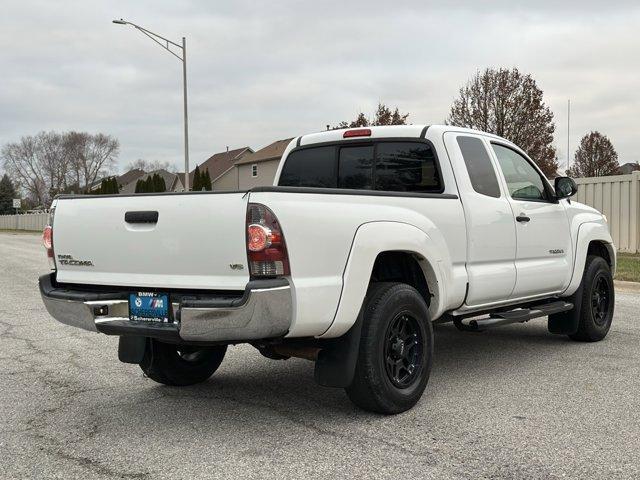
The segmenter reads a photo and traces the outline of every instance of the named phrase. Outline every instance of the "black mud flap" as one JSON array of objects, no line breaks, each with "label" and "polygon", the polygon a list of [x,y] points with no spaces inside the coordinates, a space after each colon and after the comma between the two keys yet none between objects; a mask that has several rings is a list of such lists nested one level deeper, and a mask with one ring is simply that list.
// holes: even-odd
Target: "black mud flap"
[{"label": "black mud flap", "polygon": [[583,286],[582,283],[576,292],[564,300],[573,303],[574,307],[572,310],[565,312],[549,315],[548,322],[548,331],[553,334],[572,335],[576,333],[578,329],[580,318],[582,304]]},{"label": "black mud flap", "polygon": [[148,342],[147,337],[123,335],[119,337],[118,356],[119,360],[124,363],[138,364],[142,362]]},{"label": "black mud flap", "polygon": [[361,335],[362,323],[362,313],[360,313],[354,325],[341,337],[327,341],[327,346],[322,349],[319,354],[315,364],[314,379],[320,385],[329,387],[344,388],[348,387],[352,383],[358,356]]}]

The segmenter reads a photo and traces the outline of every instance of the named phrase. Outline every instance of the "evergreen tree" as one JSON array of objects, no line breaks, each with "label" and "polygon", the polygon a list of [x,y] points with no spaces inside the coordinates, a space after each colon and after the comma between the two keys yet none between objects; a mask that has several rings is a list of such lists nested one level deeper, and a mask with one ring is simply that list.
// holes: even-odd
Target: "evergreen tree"
[{"label": "evergreen tree", "polygon": [[108,190],[107,181],[107,180],[103,178],[101,181],[100,187],[96,190],[96,194],[104,194],[108,193],[107,188]]},{"label": "evergreen tree", "polygon": [[16,190],[11,180],[6,173],[0,180],[0,214],[8,214],[15,213],[15,209],[13,207],[13,199],[18,197]]},{"label": "evergreen tree", "polygon": [[110,193],[113,194],[119,194],[119,188],[116,177],[112,177],[110,181],[111,185]]},{"label": "evergreen tree", "polygon": [[208,169],[206,169],[202,175],[201,180],[203,190],[210,191],[212,190],[212,184],[210,175]]},{"label": "evergreen tree", "polygon": [[164,180],[163,177],[156,173],[153,176],[153,192],[157,192],[157,193],[166,191],[166,185]]},{"label": "evergreen tree", "polygon": [[146,193],[150,193],[154,192],[154,185],[153,176],[149,175],[146,180],[145,183],[145,191]]},{"label": "evergreen tree", "polygon": [[193,180],[192,191],[200,191],[202,188],[202,181],[200,172],[199,167],[197,164],[194,171],[194,176]]},{"label": "evergreen tree", "polygon": [[143,193],[144,189],[144,183],[142,180],[138,179],[136,183],[135,192],[136,193]]}]

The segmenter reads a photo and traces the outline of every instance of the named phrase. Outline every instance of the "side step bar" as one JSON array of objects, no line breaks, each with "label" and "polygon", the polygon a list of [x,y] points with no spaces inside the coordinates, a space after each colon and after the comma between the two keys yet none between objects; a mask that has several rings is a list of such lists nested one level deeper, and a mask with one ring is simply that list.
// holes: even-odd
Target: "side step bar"
[{"label": "side step bar", "polygon": [[459,330],[466,331],[481,331],[485,329],[515,323],[523,323],[535,318],[542,317],[571,310],[574,306],[572,303],[563,301],[557,301],[538,305],[534,305],[528,308],[522,308],[514,310],[499,312],[493,312],[487,318],[475,319],[470,320],[468,324],[464,323],[462,318],[454,318],[454,324]]}]

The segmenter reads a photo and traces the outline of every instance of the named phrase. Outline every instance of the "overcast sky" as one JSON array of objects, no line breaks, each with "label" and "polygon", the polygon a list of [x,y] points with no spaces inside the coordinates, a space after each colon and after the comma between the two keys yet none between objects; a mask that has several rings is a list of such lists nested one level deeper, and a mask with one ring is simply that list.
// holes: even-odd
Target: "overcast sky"
[{"label": "overcast sky", "polygon": [[183,161],[181,63],[133,28],[111,24],[111,19],[122,17],[175,40],[187,36],[191,157],[193,166],[215,152],[247,145],[257,149],[278,139],[325,129],[325,125],[352,119],[360,110],[371,113],[379,100],[410,114],[410,123],[442,123],[458,90],[479,68],[515,66],[535,77],[556,117],[556,147],[561,163],[566,162],[567,98],[572,102],[571,146],[574,151],[581,136],[593,129],[610,136],[621,162],[640,161],[640,1],[437,1],[396,2],[320,1],[312,2],[242,1],[97,1],[3,0],[0,18],[0,144],[43,130],[78,130],[113,134],[121,142],[120,166],[138,158],[171,162],[178,167]]}]

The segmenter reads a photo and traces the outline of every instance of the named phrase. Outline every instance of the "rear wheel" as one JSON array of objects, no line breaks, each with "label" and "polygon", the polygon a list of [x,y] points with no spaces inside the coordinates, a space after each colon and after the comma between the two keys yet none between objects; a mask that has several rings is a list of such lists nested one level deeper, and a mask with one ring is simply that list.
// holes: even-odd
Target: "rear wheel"
[{"label": "rear wheel", "polygon": [[206,347],[170,344],[161,342],[154,339],[150,339],[140,366],[146,376],[159,383],[174,386],[185,386],[200,383],[207,380],[219,367],[226,352],[226,346],[212,346]]},{"label": "rear wheel", "polygon": [[433,337],[432,327],[425,301],[413,287],[402,283],[378,283],[371,286],[366,298],[363,314],[363,324],[356,370],[352,383],[346,390],[348,396],[357,405],[366,410],[387,414],[395,414],[408,410],[418,402],[427,384],[432,363]]}]

